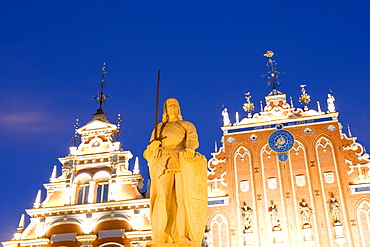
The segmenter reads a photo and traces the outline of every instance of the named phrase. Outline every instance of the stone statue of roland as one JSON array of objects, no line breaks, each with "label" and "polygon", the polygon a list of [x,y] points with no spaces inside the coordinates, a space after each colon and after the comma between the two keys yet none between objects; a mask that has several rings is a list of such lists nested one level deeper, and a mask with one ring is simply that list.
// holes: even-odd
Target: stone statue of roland
[{"label": "stone statue of roland", "polygon": [[149,144],[144,152],[144,157],[148,162],[150,172],[151,182],[150,212],[152,227],[152,241],[146,244],[148,246],[193,246],[200,247],[203,236],[206,223],[207,211],[207,163],[205,157],[195,151],[199,145],[195,126],[190,122],[182,120],[179,102],[174,97],[166,100],[161,123],[157,127],[157,138],[154,130]]}]

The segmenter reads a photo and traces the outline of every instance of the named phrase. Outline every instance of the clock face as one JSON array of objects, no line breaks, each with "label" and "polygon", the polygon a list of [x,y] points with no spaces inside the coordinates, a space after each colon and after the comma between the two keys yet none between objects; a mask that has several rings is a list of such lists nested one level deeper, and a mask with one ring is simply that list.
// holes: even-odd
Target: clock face
[{"label": "clock face", "polygon": [[288,131],[284,130],[277,130],[270,134],[270,135],[268,139],[268,143],[271,149],[276,152],[281,153],[289,151],[293,146],[294,142],[294,138],[292,134]]},{"label": "clock face", "polygon": [[97,151],[101,149],[102,145],[102,140],[99,138],[95,138],[91,140],[90,143],[90,149],[93,151]]},{"label": "clock face", "polygon": [[281,153],[278,155],[278,159],[283,162],[288,160],[288,155],[285,153]]}]

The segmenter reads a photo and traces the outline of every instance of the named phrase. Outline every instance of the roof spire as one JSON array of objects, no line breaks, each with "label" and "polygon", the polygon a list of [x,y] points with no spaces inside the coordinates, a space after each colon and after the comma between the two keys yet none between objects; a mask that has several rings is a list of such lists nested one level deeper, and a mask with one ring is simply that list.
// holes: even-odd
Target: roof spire
[{"label": "roof spire", "polygon": [[216,154],[218,150],[217,141],[215,138],[214,145],[214,151]]},{"label": "roof spire", "polygon": [[262,101],[261,99],[260,104],[261,112],[263,112],[264,111]]},{"label": "roof spire", "polygon": [[352,138],[352,134],[351,131],[350,126],[351,125],[347,124],[348,132],[349,137]]},{"label": "roof spire", "polygon": [[318,111],[321,115],[322,113],[321,106],[319,101],[317,101]]},{"label": "roof spire", "polygon": [[34,204],[34,208],[39,208],[41,204],[41,190],[38,190],[38,191]]},{"label": "roof spire", "polygon": [[133,174],[140,174],[139,161],[138,157],[136,157],[135,160],[133,172]]},{"label": "roof spire", "polygon": [[23,230],[25,225],[25,216],[23,213],[21,216],[17,230]]},{"label": "roof spire", "polygon": [[276,61],[272,60],[271,58],[273,57],[274,53],[270,50],[265,53],[264,56],[269,58],[267,63],[266,64],[267,67],[265,73],[261,76],[267,79],[266,83],[268,87],[271,87],[272,89],[271,93],[268,95],[277,95],[282,94],[276,89],[281,85],[282,79],[281,81],[280,76],[285,74],[278,69]]},{"label": "roof spire", "polygon": [[105,80],[106,74],[105,68],[106,64],[105,62],[103,63],[101,80],[98,84],[98,88],[101,90],[98,93],[98,95],[91,98],[99,103],[99,109],[97,109],[97,112],[92,116],[96,117],[98,115],[100,116],[103,115],[105,116],[102,118],[106,119],[106,117],[102,108],[102,106],[105,102],[105,101],[111,97],[110,95],[104,94],[103,89],[106,88],[107,84]]},{"label": "roof spire", "polygon": [[290,102],[291,108],[294,108],[293,99],[292,101],[292,96],[290,96]]},{"label": "roof spire", "polygon": [[21,238],[22,232],[24,231],[25,221],[25,216],[26,215],[22,214],[17,228],[17,232],[14,235],[14,239],[16,240],[20,240]]},{"label": "roof spire", "polygon": [[51,183],[52,182],[57,178],[57,167],[58,166],[54,165],[50,179]]}]

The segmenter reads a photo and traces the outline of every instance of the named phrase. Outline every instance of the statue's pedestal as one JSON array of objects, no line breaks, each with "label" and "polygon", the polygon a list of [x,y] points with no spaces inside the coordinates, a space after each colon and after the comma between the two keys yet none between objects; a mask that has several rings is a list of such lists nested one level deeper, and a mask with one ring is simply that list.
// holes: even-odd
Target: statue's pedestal
[{"label": "statue's pedestal", "polygon": [[187,244],[171,243],[164,243],[162,244],[146,244],[146,247],[199,247],[201,246],[197,246],[195,243]]},{"label": "statue's pedestal", "polygon": [[247,229],[249,230],[245,230],[243,234],[244,236],[244,246],[249,247],[250,247],[254,246],[253,241],[253,234],[251,230],[252,229]]},{"label": "statue's pedestal", "polygon": [[335,222],[333,229],[334,227],[335,235],[336,235],[335,240],[340,246],[344,246],[344,245],[346,241],[343,231],[343,227],[341,223],[337,222],[336,224]]},{"label": "statue's pedestal", "polygon": [[274,227],[273,230],[274,242],[274,246],[283,246],[283,235],[282,231],[280,227]]},{"label": "statue's pedestal", "polygon": [[302,230],[304,235],[304,242],[306,247],[310,247],[313,246],[314,242],[314,240],[312,236],[312,227],[311,229],[310,225],[304,225]]}]

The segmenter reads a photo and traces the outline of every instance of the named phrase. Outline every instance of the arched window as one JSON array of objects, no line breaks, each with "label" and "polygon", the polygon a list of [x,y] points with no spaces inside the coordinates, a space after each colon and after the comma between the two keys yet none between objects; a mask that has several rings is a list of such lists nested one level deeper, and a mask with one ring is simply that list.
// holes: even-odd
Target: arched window
[{"label": "arched window", "polygon": [[89,180],[85,179],[81,181],[80,181],[77,187],[77,204],[84,204],[88,203],[89,188],[90,186]]},{"label": "arched window", "polygon": [[229,232],[229,226],[227,218],[222,214],[220,213],[216,213],[218,214],[214,215],[210,223],[210,235],[212,240],[213,246],[214,247],[229,247],[230,245]]},{"label": "arched window", "polygon": [[100,247],[123,247],[123,245],[116,243],[106,243],[99,246]]},{"label": "arched window", "polygon": [[109,183],[107,178],[103,178],[105,179],[100,179],[97,183],[96,201],[98,203],[103,202],[107,202],[108,200]]}]

